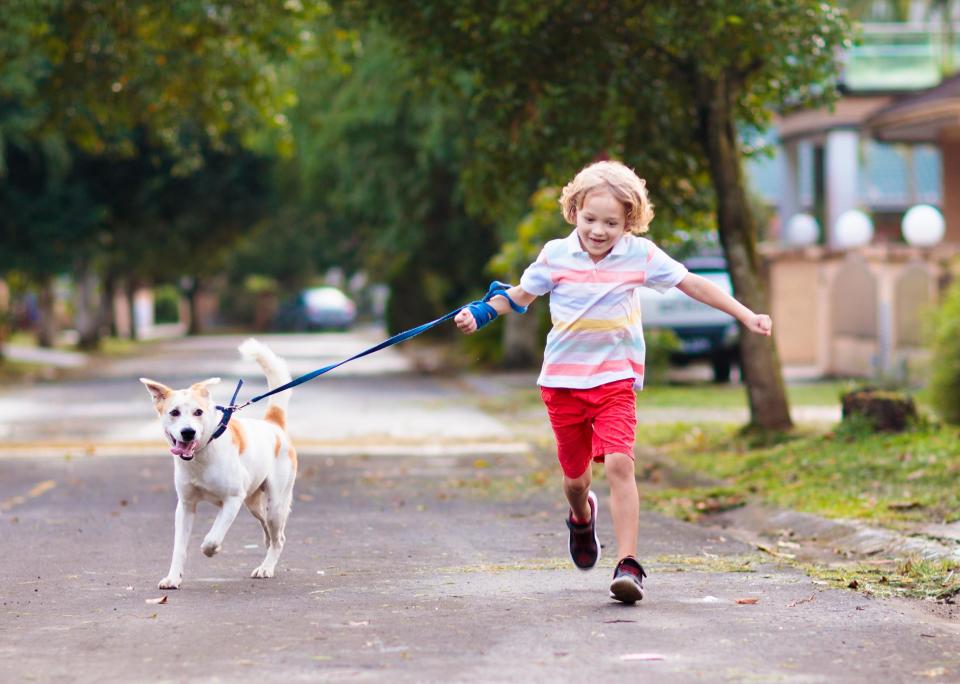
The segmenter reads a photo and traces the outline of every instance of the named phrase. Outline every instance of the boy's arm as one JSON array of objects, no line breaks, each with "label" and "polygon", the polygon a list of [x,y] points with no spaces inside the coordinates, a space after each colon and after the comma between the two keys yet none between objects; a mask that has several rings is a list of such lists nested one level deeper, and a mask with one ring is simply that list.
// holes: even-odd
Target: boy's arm
[{"label": "boy's arm", "polygon": [[[466,334],[471,334],[477,330],[476,320],[468,308],[464,308],[457,315],[454,320],[459,329]],[[513,286],[505,292],[519,307],[526,307],[536,299],[536,295],[530,294],[518,286]],[[496,295],[487,302],[500,316],[512,310],[506,298],[500,295]]]},{"label": "boy's arm", "polygon": [[707,279],[694,273],[689,273],[675,286],[681,291],[693,298],[731,315],[737,319],[750,331],[769,336],[772,330],[772,320],[768,315],[755,313],[725,292],[719,287]]}]

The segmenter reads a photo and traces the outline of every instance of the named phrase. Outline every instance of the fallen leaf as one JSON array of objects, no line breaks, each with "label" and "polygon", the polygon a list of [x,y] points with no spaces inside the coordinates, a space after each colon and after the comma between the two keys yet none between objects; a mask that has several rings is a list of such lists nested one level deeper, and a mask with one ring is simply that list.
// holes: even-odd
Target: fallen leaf
[{"label": "fallen leaf", "polygon": [[946,674],[946,669],[943,667],[937,667],[918,673],[921,677],[922,676],[930,678],[940,677]]},{"label": "fallen leaf", "polygon": [[634,653],[630,654],[625,654],[620,656],[620,661],[655,661],[664,660],[664,656],[656,653]]},{"label": "fallen leaf", "polygon": [[759,598],[740,598],[735,600],[737,604],[746,605],[753,605],[759,603]]},{"label": "fallen leaf", "polygon": [[854,579],[849,582],[847,586],[852,589],[857,589],[859,586],[858,580]]},{"label": "fallen leaf", "polygon": [[792,608],[805,603],[812,602],[815,598],[815,594],[811,594],[809,597],[797,600],[792,602],[787,605],[788,608]]},{"label": "fallen leaf", "polygon": [[796,555],[794,554],[782,552],[776,550],[764,544],[757,544],[755,548],[775,557],[791,559],[795,559]]},{"label": "fallen leaf", "polygon": [[169,596],[165,595],[160,597],[156,598],[145,599],[145,603],[158,605],[161,604],[166,604]]}]

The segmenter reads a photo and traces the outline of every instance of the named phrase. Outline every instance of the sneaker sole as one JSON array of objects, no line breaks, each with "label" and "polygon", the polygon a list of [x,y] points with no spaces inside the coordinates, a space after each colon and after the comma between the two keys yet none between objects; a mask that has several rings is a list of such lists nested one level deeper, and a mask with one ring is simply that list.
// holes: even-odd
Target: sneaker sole
[{"label": "sneaker sole", "polygon": [[597,532],[596,518],[599,511],[598,500],[595,494],[591,490],[588,493],[588,498],[592,503],[592,512],[594,519],[594,540],[597,550],[597,557],[595,562],[589,566],[578,566],[574,560],[574,564],[576,568],[582,571],[587,571],[593,569],[600,560],[602,553],[602,549]]},{"label": "sneaker sole", "polygon": [[643,592],[641,587],[630,577],[620,577],[613,581],[610,587],[610,597],[624,603],[634,603],[643,599]]}]

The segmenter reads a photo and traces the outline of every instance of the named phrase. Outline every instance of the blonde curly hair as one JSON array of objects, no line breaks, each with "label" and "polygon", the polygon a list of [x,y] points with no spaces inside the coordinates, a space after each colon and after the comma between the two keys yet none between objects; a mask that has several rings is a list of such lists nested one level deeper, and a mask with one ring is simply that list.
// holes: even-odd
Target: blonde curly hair
[{"label": "blonde curly hair", "polygon": [[582,169],[563,189],[559,200],[564,218],[568,223],[576,225],[578,212],[582,207],[587,194],[596,189],[606,189],[624,206],[627,230],[635,235],[646,233],[654,216],[653,206],[647,193],[645,180],[638,177],[634,171],[619,161],[602,161],[590,165]]}]

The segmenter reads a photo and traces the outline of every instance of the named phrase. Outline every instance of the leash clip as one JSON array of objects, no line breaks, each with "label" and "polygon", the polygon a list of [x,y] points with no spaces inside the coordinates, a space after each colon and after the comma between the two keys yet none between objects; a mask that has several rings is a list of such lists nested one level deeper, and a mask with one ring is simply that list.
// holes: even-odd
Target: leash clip
[{"label": "leash clip", "polygon": [[233,413],[249,405],[252,402],[248,401],[239,407],[235,405],[236,400],[244,381],[240,378],[228,406],[215,406],[215,408],[223,413],[223,415],[217,428],[209,440],[208,444],[222,435],[227,428]]}]

